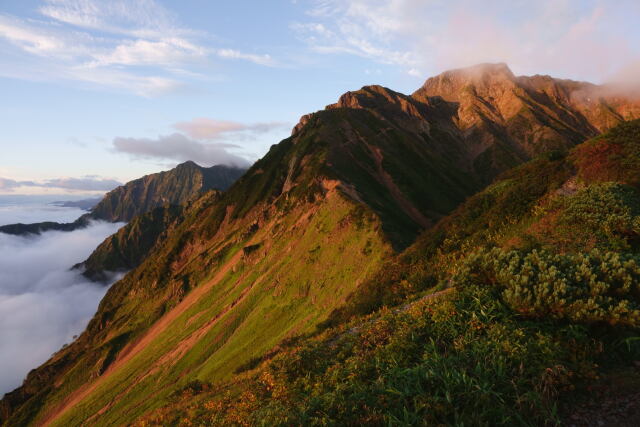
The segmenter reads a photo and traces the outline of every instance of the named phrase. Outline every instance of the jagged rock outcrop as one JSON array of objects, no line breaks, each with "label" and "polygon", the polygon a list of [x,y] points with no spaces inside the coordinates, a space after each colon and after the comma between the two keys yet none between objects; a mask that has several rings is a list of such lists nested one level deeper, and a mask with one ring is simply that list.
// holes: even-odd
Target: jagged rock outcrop
[{"label": "jagged rock outcrop", "polygon": [[[549,76],[515,76],[506,64],[482,64],[468,68],[447,71],[426,81],[423,86],[408,97],[378,86],[367,86],[360,90],[344,94],[336,104],[328,105],[328,109],[336,108],[365,109],[380,117],[395,109],[394,120],[416,132],[423,132],[430,136],[432,128],[436,133],[436,140],[446,137],[449,151],[459,152],[458,165],[483,185],[488,184],[500,173],[549,150],[565,150],[614,126],[623,121],[640,117],[640,100],[611,87],[567,80],[555,79]],[[312,120],[312,115],[305,115],[294,129],[294,134]]]}]

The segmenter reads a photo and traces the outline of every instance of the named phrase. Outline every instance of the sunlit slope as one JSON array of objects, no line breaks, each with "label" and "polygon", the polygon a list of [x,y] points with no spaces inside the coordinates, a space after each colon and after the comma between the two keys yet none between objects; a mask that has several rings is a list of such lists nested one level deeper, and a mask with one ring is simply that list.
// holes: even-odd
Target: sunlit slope
[{"label": "sunlit slope", "polygon": [[[391,258],[373,279],[358,289],[345,308],[331,318],[333,326],[316,335],[285,344],[245,377],[235,377],[226,389],[204,382],[192,383],[170,398],[170,404],[142,416],[134,426],[184,424],[207,425],[559,425],[574,423],[582,405],[589,409],[580,417],[601,425],[624,425],[635,417],[640,406],[636,398],[640,375],[636,365],[640,349],[640,120],[623,123],[567,152],[548,153],[503,175],[497,182],[470,199],[418,239],[403,255]],[[628,402],[610,411],[612,400]]]},{"label": "sunlit slope", "polygon": [[[181,221],[161,245],[154,249],[140,266],[111,288],[83,336],[30,375],[24,387],[4,399],[4,405],[15,401],[9,422],[54,421],[62,425],[76,424],[91,418],[94,423],[125,422],[159,404],[182,384],[195,378],[213,381],[229,378],[237,368],[250,366],[253,359],[263,355],[284,339],[309,332],[363,282],[368,279],[392,250],[392,245],[405,245],[421,228],[417,207],[433,189],[419,187],[408,193],[395,183],[401,175],[418,174],[429,165],[419,161],[428,158],[427,145],[402,133],[389,138],[378,132],[380,124],[369,112],[344,108],[322,112],[306,128],[276,146],[219,200],[204,199],[195,201],[182,214]],[[391,150],[412,150],[413,162],[421,169],[405,168],[400,175],[376,160]],[[367,142],[345,136],[346,130],[365,135],[381,135]],[[456,205],[453,201],[436,209],[443,211]],[[371,206],[382,197],[386,203]]]}]

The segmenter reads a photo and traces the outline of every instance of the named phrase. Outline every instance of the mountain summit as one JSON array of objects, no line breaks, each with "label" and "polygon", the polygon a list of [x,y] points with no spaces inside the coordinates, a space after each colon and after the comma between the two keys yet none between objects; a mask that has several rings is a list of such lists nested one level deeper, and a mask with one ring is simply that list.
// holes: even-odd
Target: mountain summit
[{"label": "mountain summit", "polygon": [[495,64],[482,64],[467,68],[448,71],[427,80],[422,87],[412,94],[412,98],[425,102],[441,99],[452,105],[456,112],[454,122],[470,145],[471,151],[477,153],[477,162],[499,171],[505,166],[513,166],[512,162],[517,159],[523,160],[552,149],[564,149],[581,142],[600,133],[625,120],[629,120],[640,116],[640,102],[636,99],[622,97],[608,87],[538,75],[532,76],[515,76],[505,63]]}]

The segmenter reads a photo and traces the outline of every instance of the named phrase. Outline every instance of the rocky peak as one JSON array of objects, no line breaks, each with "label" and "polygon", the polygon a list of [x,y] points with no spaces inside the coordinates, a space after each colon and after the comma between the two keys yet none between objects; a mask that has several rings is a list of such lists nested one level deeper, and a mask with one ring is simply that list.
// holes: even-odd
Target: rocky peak
[{"label": "rocky peak", "polygon": [[439,96],[448,101],[458,101],[468,95],[490,96],[494,97],[514,88],[516,84],[516,78],[507,65],[503,63],[496,64],[481,64],[465,68],[447,71],[437,76],[428,79],[420,89],[413,94],[413,97],[422,101],[428,100],[428,96]]},{"label": "rocky peak", "polygon": [[[349,91],[340,96],[337,102],[326,106],[325,109],[330,110],[342,108],[357,109],[364,109],[369,111],[378,116],[393,117],[401,116],[424,119],[426,108],[429,104],[429,100],[424,100],[424,102],[419,102],[406,95],[394,91],[379,85],[363,86],[360,90],[354,91]],[[298,133],[309,121],[313,117],[314,113],[303,115],[292,131],[292,135]]]},{"label": "rocky peak", "polygon": [[176,169],[180,170],[187,169],[201,169],[201,167],[193,161],[192,160],[188,160],[178,165],[177,164]]}]

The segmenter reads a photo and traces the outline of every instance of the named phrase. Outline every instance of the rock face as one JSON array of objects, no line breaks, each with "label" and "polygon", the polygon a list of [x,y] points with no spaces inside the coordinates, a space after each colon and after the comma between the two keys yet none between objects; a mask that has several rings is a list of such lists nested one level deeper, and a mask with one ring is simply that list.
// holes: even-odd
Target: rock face
[{"label": "rock face", "polygon": [[[445,138],[448,151],[458,153],[457,165],[479,183],[486,185],[502,172],[549,150],[565,150],[624,121],[640,117],[640,101],[623,94],[612,87],[594,85],[589,83],[555,79],[549,76],[515,76],[505,64],[482,64],[472,67],[448,71],[429,79],[409,97],[378,86],[367,86],[358,91],[347,93],[327,108],[366,109],[379,118],[392,116],[396,123],[415,133],[424,133],[436,142],[429,141],[425,143],[436,145]],[[312,120],[313,115],[305,115],[294,129],[294,134]]]},{"label": "rock face", "polygon": [[188,161],[177,166],[169,171],[148,175],[125,184],[107,193],[91,212],[91,218],[115,222],[127,222],[140,214],[165,205],[179,205],[195,198],[203,192],[212,189],[224,191],[228,189],[247,169],[218,165],[208,168],[201,167],[192,161]]},{"label": "rock face", "polygon": [[412,98],[425,102],[434,102],[437,98],[450,104],[455,110],[453,121],[465,141],[476,171],[491,177],[520,161],[529,159],[542,152],[557,149],[565,149],[607,130],[623,121],[640,117],[640,101],[622,96],[613,88],[568,80],[562,80],[540,75],[516,77],[505,64],[481,64],[470,68],[449,71],[428,79],[422,87],[412,94]]},{"label": "rock face", "polygon": [[[430,80],[411,97],[376,85],[346,94],[324,110],[305,116],[290,137],[275,145],[221,196],[187,194],[173,187],[168,176],[161,175],[153,184],[144,178],[113,193],[96,212],[111,220],[131,218],[135,213],[125,206],[142,204],[149,209],[172,200],[189,201],[177,212],[155,211],[136,220],[102,245],[85,265],[129,265],[136,267],[110,288],[83,335],[28,375],[23,386],[5,396],[0,405],[0,420],[9,425],[55,423],[59,425],[126,424],[172,398],[194,379],[220,384],[233,378],[234,372],[245,368],[288,339],[311,332],[382,267],[382,261],[413,243],[418,235],[506,170],[544,151],[569,149],[612,123],[636,115],[637,107],[632,101],[603,98],[598,105],[611,107],[600,114],[572,100],[585,88],[601,89],[584,84],[513,76],[506,66],[498,65],[449,72]],[[199,174],[188,175],[189,189],[207,181]],[[186,165],[184,174],[194,167]]]}]

